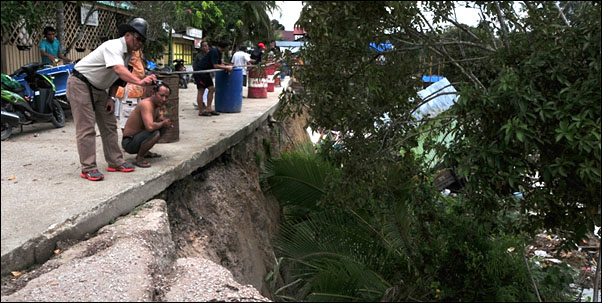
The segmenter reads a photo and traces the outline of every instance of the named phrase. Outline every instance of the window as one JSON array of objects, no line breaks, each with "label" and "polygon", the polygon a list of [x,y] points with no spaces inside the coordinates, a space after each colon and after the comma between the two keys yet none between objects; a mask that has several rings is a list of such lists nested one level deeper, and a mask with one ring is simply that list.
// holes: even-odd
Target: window
[{"label": "window", "polygon": [[174,60],[179,59],[184,59],[184,64],[192,64],[193,58],[193,44],[174,43],[174,53],[173,58]]}]

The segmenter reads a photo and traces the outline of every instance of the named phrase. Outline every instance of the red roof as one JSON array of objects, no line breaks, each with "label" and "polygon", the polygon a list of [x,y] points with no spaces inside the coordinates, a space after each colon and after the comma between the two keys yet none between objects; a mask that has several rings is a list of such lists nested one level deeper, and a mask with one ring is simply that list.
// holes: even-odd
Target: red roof
[{"label": "red roof", "polygon": [[294,30],[294,35],[305,35],[306,33],[307,32],[303,29],[296,27]]},{"label": "red roof", "polygon": [[282,35],[281,41],[294,41],[294,32],[292,31],[279,30]]}]

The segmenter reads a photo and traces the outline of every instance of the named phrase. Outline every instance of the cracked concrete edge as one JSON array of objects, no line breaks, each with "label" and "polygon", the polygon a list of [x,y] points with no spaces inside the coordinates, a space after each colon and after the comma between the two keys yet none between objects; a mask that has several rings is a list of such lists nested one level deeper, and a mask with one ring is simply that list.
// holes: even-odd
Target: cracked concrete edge
[{"label": "cracked concrete edge", "polygon": [[173,167],[155,175],[152,179],[143,181],[117,194],[90,210],[72,217],[57,225],[52,226],[40,235],[7,252],[1,256],[1,275],[6,275],[13,271],[23,270],[35,264],[40,264],[48,260],[52,255],[58,241],[70,239],[81,240],[88,234],[94,233],[117,217],[127,214],[136,207],[146,202],[164,190],[174,182],[188,176],[197,169],[203,167],[251,134],[278,109],[280,103],[276,103],[257,119],[228,136],[224,138],[214,145],[195,154],[190,158]]}]

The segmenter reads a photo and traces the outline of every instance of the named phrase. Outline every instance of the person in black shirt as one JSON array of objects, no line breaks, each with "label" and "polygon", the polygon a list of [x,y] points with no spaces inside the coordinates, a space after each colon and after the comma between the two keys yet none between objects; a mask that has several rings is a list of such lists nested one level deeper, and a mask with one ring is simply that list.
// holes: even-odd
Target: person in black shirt
[{"label": "person in black shirt", "polygon": [[256,62],[252,63],[256,65],[260,63],[263,55],[263,50],[265,50],[265,46],[264,44],[260,42],[256,48],[252,51],[251,55],[251,59],[254,59],[255,61]]},{"label": "person in black shirt", "polygon": [[[222,63],[222,53],[226,51],[231,43],[227,40],[223,40],[218,43],[216,48],[211,49],[196,65],[197,70],[223,69],[229,72],[232,72],[233,67]],[[199,76],[195,77],[195,81],[200,94],[203,95],[205,88],[209,90],[207,98],[207,106],[203,109],[199,108],[199,116],[203,116],[220,115],[216,111],[212,110],[212,105],[215,89],[213,81],[209,73],[200,73]]]},{"label": "person in black shirt", "polygon": [[[198,71],[198,64],[203,57],[211,50],[207,41],[203,40],[201,43],[197,53],[195,56],[193,63],[193,71]],[[204,110],[207,99],[205,92],[200,90],[197,85],[197,95],[196,102],[192,102],[195,109]],[[201,74],[193,74],[194,83],[198,83],[199,79]]]}]

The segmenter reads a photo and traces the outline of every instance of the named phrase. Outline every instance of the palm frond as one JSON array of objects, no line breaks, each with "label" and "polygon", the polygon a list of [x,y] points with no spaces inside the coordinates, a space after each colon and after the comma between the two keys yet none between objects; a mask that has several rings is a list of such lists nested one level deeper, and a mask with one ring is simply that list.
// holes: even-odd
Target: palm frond
[{"label": "palm frond", "polygon": [[268,184],[268,190],[273,193],[283,206],[290,206],[289,211],[285,211],[285,215],[302,216],[309,212],[318,208],[320,204],[320,201],[325,192],[325,182],[327,178],[338,175],[338,170],[331,164],[311,152],[303,151],[297,151],[290,153],[282,153],[280,159],[272,159],[267,162],[261,177],[262,183]]},{"label": "palm frond", "polygon": [[383,243],[383,237],[374,236],[374,231],[380,228],[368,227],[364,222],[360,222],[357,216],[346,210],[334,210],[309,214],[302,220],[283,222],[279,234],[275,242],[275,246],[279,252],[287,257],[288,269],[296,279],[301,279],[299,289],[303,289],[304,299],[329,300],[338,300],[339,296],[349,296],[361,301],[366,300],[379,300],[392,285],[388,282],[391,277],[391,273],[404,267],[400,265],[406,262],[396,255],[389,253],[386,248],[387,244]]}]

